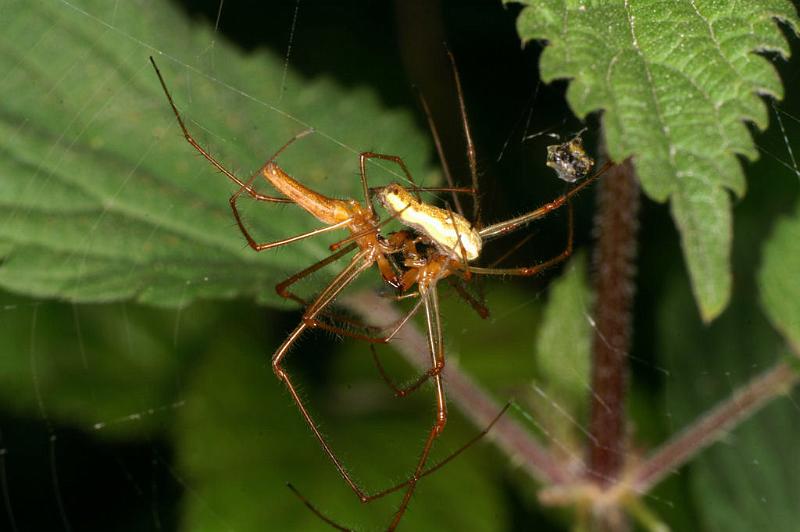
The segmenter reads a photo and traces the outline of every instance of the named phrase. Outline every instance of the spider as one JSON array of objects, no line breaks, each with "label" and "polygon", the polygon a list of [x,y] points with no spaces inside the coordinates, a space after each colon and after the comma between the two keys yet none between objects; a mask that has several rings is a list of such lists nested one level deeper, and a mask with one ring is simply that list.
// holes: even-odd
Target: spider
[{"label": "spider", "polygon": [[[275,163],[275,158],[294,142],[312,131],[305,131],[295,136],[283,145],[261,168],[246,181],[239,179],[194,139],[185,124],[154,59],[149,58],[186,141],[218,170],[240,188],[228,199],[235,221],[250,247],[257,252],[275,248],[337,229],[347,229],[351,236],[331,245],[332,255],[287,278],[275,287],[279,296],[299,302],[306,307],[302,321],[281,345],[272,357],[272,367],[275,374],[285,385],[305,420],[342,477],[363,503],[400,489],[406,482],[371,496],[358,486],[321,433],[299,395],[290,376],[283,368],[282,361],[298,337],[308,329],[320,328],[339,335],[349,336],[375,343],[387,343],[413,315],[419,304],[384,337],[367,336],[320,319],[339,293],[375,263],[385,283],[398,288],[400,281],[391,256],[402,250],[403,232],[385,237],[379,232],[382,224],[370,200],[372,193],[367,185],[366,162],[373,158],[386,160],[398,164],[411,184],[415,181],[400,157],[370,152],[360,153],[360,173],[365,199],[363,204],[351,199],[342,200],[327,197],[306,187],[290,176]],[[244,224],[236,204],[243,193],[255,200],[272,203],[295,203],[326,225],[313,231],[272,242],[260,243],[253,238]],[[289,290],[291,285],[357,249],[349,263],[310,304]],[[253,182],[260,174],[286,197],[277,197],[259,193],[253,187]],[[422,191],[450,190],[462,194],[470,189],[431,188],[417,188]],[[351,325],[347,318],[332,317]]]},{"label": "spider", "polygon": [[[569,199],[596,179],[609,165],[553,201],[520,216],[481,228],[467,220],[455,193],[476,193],[478,179],[474,145],[471,137],[459,77],[452,54],[448,51],[455,79],[473,188],[454,188],[427,105],[422,100],[449,185],[445,188],[419,188],[400,156],[363,151],[358,158],[364,201],[330,198],[306,187],[286,173],[275,161],[286,148],[311,131],[300,132],[287,142],[247,181],[240,180],[194,139],[185,124],[154,60],[150,60],[186,141],[218,170],[240,188],[228,199],[235,221],[250,247],[257,252],[275,248],[331,231],[346,229],[350,235],[331,246],[332,254],[276,285],[277,294],[306,306],[302,319],[277,349],[271,359],[273,372],[286,387],[310,429],[341,476],[361,502],[368,502],[406,487],[403,499],[388,528],[394,531],[405,512],[419,480],[443,464],[425,469],[432,446],[447,424],[447,410],[442,372],[445,362],[437,285],[438,281],[454,275],[468,281],[474,275],[503,275],[532,276],[565,260],[572,252],[572,219],[570,206],[569,235],[566,248],[558,255],[537,265],[512,268],[501,268],[474,266],[486,241],[509,234],[569,203]],[[436,400],[436,414],[413,473],[405,482],[371,495],[355,482],[320,431],[282,363],[292,346],[309,329],[321,329],[377,344],[389,342],[422,306],[424,308],[431,367],[410,386],[402,389],[390,384],[401,397],[413,391],[429,380],[433,381]],[[375,264],[383,280],[405,297],[419,297],[404,318],[377,336],[357,333],[337,322],[354,323],[329,312],[328,308],[342,291]],[[325,225],[312,231],[271,242],[259,243],[250,235],[236,205],[243,193],[262,203],[295,203]],[[310,303],[291,292],[289,286],[355,251],[348,263]],[[366,164],[371,159],[381,159],[398,165],[412,186],[410,190],[397,183],[373,188],[368,187]],[[419,196],[419,191],[451,191],[458,212],[424,203]],[[258,193],[252,185],[258,176],[263,176],[284,198]],[[381,231],[387,222],[395,218],[409,229],[385,234]],[[389,217],[382,222],[374,208],[373,197],[388,211]],[[458,291],[485,317],[485,308],[462,289]],[[479,217],[479,208],[476,200],[473,210],[474,217]]]}]

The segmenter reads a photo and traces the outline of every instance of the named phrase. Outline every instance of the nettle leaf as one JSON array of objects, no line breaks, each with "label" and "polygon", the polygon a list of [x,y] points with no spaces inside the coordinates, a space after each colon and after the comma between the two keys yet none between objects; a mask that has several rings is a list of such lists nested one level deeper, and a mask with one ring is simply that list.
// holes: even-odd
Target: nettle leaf
[{"label": "nettle leaf", "polygon": [[763,129],[769,119],[761,94],[779,98],[783,95],[779,77],[767,59],[754,52],[770,52],[787,57],[789,45],[774,20],[782,20],[797,32],[799,19],[790,0],[771,0],[730,2],[688,1],[653,2],[641,0],[586,3],[562,0],[522,0],[525,5],[517,23],[522,40],[548,40],[540,62],[543,80],[572,79],[566,97],[578,116],[603,109],[603,124],[610,157],[617,162],[632,156],[645,193],[657,202],[671,201],[672,216],[679,230],[695,297],[704,320],[713,320],[727,305],[731,292],[730,254],[732,235],[730,190],[740,197],[746,189],[737,154],[754,160],[758,154],[744,121]]},{"label": "nettle leaf", "polygon": [[[258,254],[249,249],[235,225],[226,199],[237,188],[217,172],[184,141],[147,57],[154,54],[189,127],[202,144],[233,171],[245,179],[295,134],[313,125],[318,133],[299,141],[279,157],[283,167],[307,185],[331,196],[361,198],[357,155],[363,149],[402,155],[420,183],[431,177],[420,163],[430,155],[429,144],[406,113],[383,109],[375,95],[366,89],[341,87],[329,79],[302,80],[289,69],[284,80],[284,58],[263,51],[244,55],[203,25],[191,23],[168,3],[142,9],[135,3],[85,0],[71,3],[17,2],[4,10],[6,23],[0,38],[0,91],[3,95],[0,134],[0,287],[28,295],[100,302],[129,299],[162,305],[184,305],[198,297],[254,296],[275,305],[274,284],[328,254],[326,243],[345,237],[344,233],[297,242],[289,249]],[[245,201],[245,220],[258,241],[279,239],[319,227],[319,223],[296,207]],[[396,167],[370,165],[375,184],[395,178]]]},{"label": "nettle leaf", "polygon": [[781,220],[765,247],[763,261],[759,275],[759,281],[762,302],[767,315],[773,324],[783,335],[792,346],[796,354],[800,352],[800,275],[800,244],[800,205],[793,217]]}]

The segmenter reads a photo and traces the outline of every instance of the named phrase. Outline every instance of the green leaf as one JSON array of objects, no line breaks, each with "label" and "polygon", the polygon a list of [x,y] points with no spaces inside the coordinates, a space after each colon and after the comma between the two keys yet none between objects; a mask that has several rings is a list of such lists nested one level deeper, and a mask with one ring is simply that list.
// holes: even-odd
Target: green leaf
[{"label": "green leaf", "polygon": [[[247,247],[233,220],[227,200],[236,187],[217,172],[184,141],[147,57],[154,54],[188,126],[201,144],[240,176],[247,177],[295,134],[313,125],[318,133],[297,142],[280,157],[281,165],[305,184],[329,195],[361,199],[357,151],[366,149],[402,155],[420,183],[431,177],[421,163],[430,155],[428,142],[405,113],[383,109],[375,95],[364,88],[344,88],[325,78],[305,80],[288,71],[284,82],[284,59],[263,51],[246,55],[216,38],[211,28],[190,22],[167,2],[144,9],[132,2],[111,4],[97,0],[75,2],[13,2],[3,10],[7,22],[0,37],[0,90],[3,95],[0,127],[0,286],[20,293],[80,301],[112,301],[128,299],[168,306],[184,305],[199,297],[251,296],[272,304],[279,302],[272,288],[278,281],[327,255],[327,243],[346,236],[342,233],[295,243],[290,249],[257,254]],[[245,221],[258,241],[280,239],[319,227],[319,222],[296,207],[245,201]],[[397,169],[388,165],[370,165],[373,184],[396,178]],[[199,54],[211,41],[214,49]]]},{"label": "green leaf", "polygon": [[541,379],[550,397],[574,417],[584,411],[590,388],[590,369],[591,325],[587,317],[591,310],[592,295],[588,285],[586,255],[578,254],[570,261],[562,276],[552,284],[551,290],[536,344],[537,362]]},{"label": "green leaf", "polygon": [[773,325],[780,331],[791,345],[796,353],[800,354],[800,277],[798,273],[800,269],[800,204],[792,217],[783,219],[777,225],[772,236],[765,246],[763,261],[759,275],[762,304]]},{"label": "green leaf", "polygon": [[641,0],[585,3],[563,0],[526,0],[518,21],[519,35],[526,41],[540,39],[549,41],[540,61],[543,80],[570,78],[567,100],[580,117],[602,109],[604,130],[611,160],[620,161],[632,156],[645,194],[659,202],[671,200],[672,216],[679,230],[697,304],[705,321],[714,319],[727,305],[731,291],[730,254],[732,235],[730,190],[741,197],[746,188],[737,153],[753,159],[758,155],[744,121],[748,121],[763,129],[767,124],[767,109],[759,95],[783,96],[779,78],[767,59],[753,52],[773,52],[786,57],[789,48],[774,19],[785,21],[796,32],[798,28],[797,12],[789,0],[770,0],[739,2],[688,1],[652,2]]}]

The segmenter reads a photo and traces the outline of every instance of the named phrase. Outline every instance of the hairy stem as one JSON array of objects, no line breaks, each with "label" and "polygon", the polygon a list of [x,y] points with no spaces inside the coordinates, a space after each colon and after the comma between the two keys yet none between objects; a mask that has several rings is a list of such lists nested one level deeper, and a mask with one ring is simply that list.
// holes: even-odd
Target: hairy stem
[{"label": "hairy stem", "polygon": [[[553,457],[549,451],[541,446],[532,434],[516,420],[506,414],[493,427],[487,436],[513,461],[520,464],[532,477],[548,485],[563,484],[571,478],[569,472]],[[449,399],[479,428],[485,428],[503,407],[489,393],[462,371],[453,361],[456,357],[450,356],[444,374],[445,384]],[[370,325],[385,327],[398,321],[402,316],[398,309],[385,299],[371,292],[362,292],[344,299],[343,303],[361,316]],[[422,371],[428,370],[430,365],[427,340],[416,325],[409,321],[393,340],[392,345],[412,366]]]},{"label": "hairy stem", "polygon": [[772,399],[780,395],[788,393],[800,378],[800,373],[787,362],[780,362],[770,369],[755,377],[751,381],[734,391],[729,398],[720,403],[678,434],[651,453],[649,457],[636,468],[632,476],[632,489],[637,493],[646,493],[666,476],[687,462],[700,451],[722,438],[731,429],[752,415]]},{"label": "hairy stem", "polygon": [[609,171],[600,183],[598,193],[598,211],[596,216],[597,246],[595,253],[595,284],[596,302],[594,311],[595,321],[592,358],[591,413],[589,428],[591,435],[587,461],[589,476],[600,485],[607,486],[616,481],[624,464],[625,448],[625,398],[627,374],[627,357],[631,342],[631,318],[635,287],[634,282],[637,247],[636,237],[638,226],[639,188],[632,163],[628,160]]}]

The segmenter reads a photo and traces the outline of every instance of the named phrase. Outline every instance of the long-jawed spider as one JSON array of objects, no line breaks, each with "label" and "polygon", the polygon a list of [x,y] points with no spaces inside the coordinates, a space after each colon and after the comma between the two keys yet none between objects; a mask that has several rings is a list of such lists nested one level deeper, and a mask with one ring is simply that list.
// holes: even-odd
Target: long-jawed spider
[{"label": "long-jawed spider", "polygon": [[[296,301],[306,307],[301,321],[272,356],[272,367],[275,374],[286,386],[292,398],[325,452],[345,481],[362,502],[368,502],[408,486],[405,502],[413,492],[418,475],[411,480],[370,495],[355,482],[320,431],[300,396],[289,374],[283,367],[283,360],[296,340],[308,329],[323,329],[338,335],[347,336],[373,343],[387,343],[415,313],[419,304],[381,338],[352,331],[354,322],[328,312],[327,309],[341,292],[375,263],[384,281],[395,288],[400,286],[399,270],[392,255],[402,252],[404,233],[400,232],[386,236],[380,234],[383,223],[376,213],[371,200],[372,192],[367,184],[366,165],[369,159],[380,159],[395,163],[401,168],[409,182],[414,184],[413,177],[400,157],[370,152],[362,152],[359,159],[360,175],[364,193],[364,204],[352,199],[336,199],[328,197],[306,187],[286,173],[275,161],[276,157],[295,141],[311,132],[305,131],[295,136],[283,145],[258,171],[245,181],[237,177],[195,140],[186,126],[152,56],[151,63],[186,141],[219,171],[240,188],[228,199],[234,218],[249,247],[258,252],[275,248],[331,231],[342,229],[349,231],[350,235],[331,246],[332,254],[275,285],[277,293],[282,297]],[[257,201],[282,204],[295,203],[326,225],[318,229],[272,242],[260,243],[254,239],[243,222],[237,204],[243,193]],[[289,290],[291,285],[330,264],[354,252],[349,264],[309,303]],[[285,197],[279,197],[258,193],[252,184],[261,175]],[[428,187],[414,190],[435,192],[472,193],[471,189]],[[406,501],[390,528],[395,528],[406,506]],[[345,326],[336,325],[323,317],[344,322]],[[422,463],[428,458],[426,450]]]},{"label": "long-jawed spider", "polygon": [[[310,429],[344,480],[362,502],[368,502],[406,487],[403,499],[387,530],[395,530],[405,512],[419,480],[453,458],[475,440],[471,441],[442,463],[426,468],[431,449],[447,422],[446,398],[442,373],[445,361],[437,286],[438,281],[455,274],[468,281],[474,274],[532,276],[565,260],[572,252],[572,225],[571,206],[567,247],[559,255],[536,265],[511,268],[482,267],[471,264],[479,260],[484,242],[514,232],[568,203],[569,199],[602,174],[609,165],[553,201],[520,216],[482,228],[468,221],[459,202],[453,197],[458,212],[424,203],[419,198],[419,191],[445,191],[476,194],[478,180],[476,159],[457,70],[452,55],[448,52],[452,64],[466,140],[472,188],[456,188],[444,160],[436,129],[430,124],[450,188],[418,188],[401,157],[371,152],[361,152],[359,159],[360,177],[364,195],[364,204],[352,199],[333,199],[310,189],[287,174],[275,161],[278,155],[296,140],[310,132],[300,133],[287,142],[255,173],[245,181],[238,178],[195,140],[187,128],[153,58],[151,62],[186,141],[213,166],[240,188],[228,199],[235,221],[250,247],[258,252],[279,247],[324,233],[341,229],[349,231],[349,236],[330,246],[332,254],[276,285],[277,294],[306,306],[301,321],[272,355],[271,364],[276,377],[284,383]],[[356,483],[319,429],[283,365],[284,358],[301,335],[309,329],[321,329],[376,344],[388,342],[424,306],[431,368],[410,386],[402,389],[390,384],[398,395],[407,395],[428,380],[433,380],[436,399],[436,415],[412,475],[404,482],[370,495]],[[379,336],[354,332],[345,318],[345,326],[322,318],[342,319],[327,310],[341,292],[373,265],[377,266],[383,280],[402,294],[419,297],[406,316]],[[326,225],[318,229],[272,242],[258,243],[244,224],[236,204],[243,193],[257,201],[298,205]],[[289,286],[355,251],[350,261],[310,303],[291,292]],[[369,159],[380,159],[397,164],[413,186],[410,190],[396,183],[372,189],[367,185],[366,166]],[[253,185],[258,176],[262,176],[285,197],[271,196],[257,192]],[[383,224],[395,218],[412,230],[382,234]],[[382,222],[371,203],[374,195],[391,215]],[[485,317],[486,313],[482,305],[460,289],[461,294]],[[476,200],[473,215],[479,217],[479,208]]]}]

